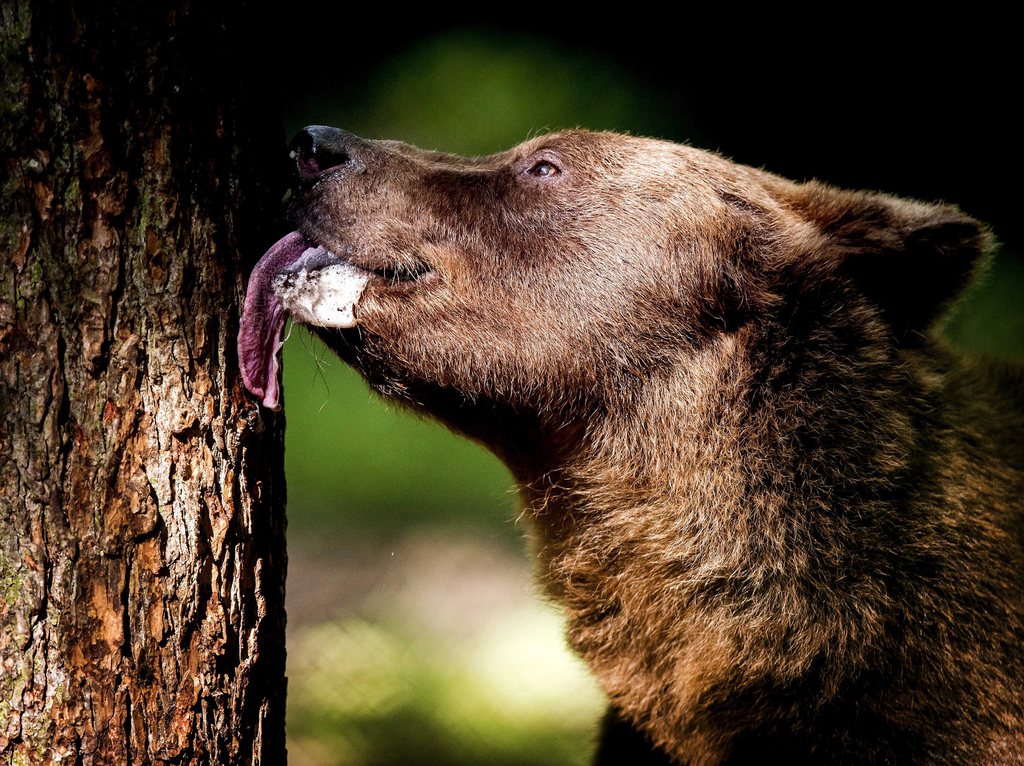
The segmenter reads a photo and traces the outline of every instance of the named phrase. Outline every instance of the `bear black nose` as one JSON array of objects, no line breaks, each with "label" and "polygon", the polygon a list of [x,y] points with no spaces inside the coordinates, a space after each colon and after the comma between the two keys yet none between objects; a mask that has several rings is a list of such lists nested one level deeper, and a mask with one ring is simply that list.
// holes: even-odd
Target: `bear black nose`
[{"label": "bear black nose", "polygon": [[298,133],[291,142],[292,152],[296,161],[296,168],[301,181],[309,181],[321,176],[330,171],[346,168],[357,170],[365,169],[361,157],[360,145],[363,141],[353,134],[336,128],[325,126],[308,126]]}]

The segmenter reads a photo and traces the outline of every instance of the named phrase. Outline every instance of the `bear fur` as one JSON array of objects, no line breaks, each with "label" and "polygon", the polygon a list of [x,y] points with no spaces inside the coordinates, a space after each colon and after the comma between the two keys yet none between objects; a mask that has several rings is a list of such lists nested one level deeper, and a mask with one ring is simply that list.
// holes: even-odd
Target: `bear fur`
[{"label": "bear fur", "polygon": [[323,341],[387,397],[426,413],[495,451],[515,475],[532,532],[540,581],[567,616],[569,642],[590,667],[611,702],[599,764],[1024,764],[1024,386],[1020,369],[955,352],[936,336],[935,324],[983,264],[993,244],[987,228],[954,207],[790,181],[681,144],[581,129],[537,137],[503,153],[472,160],[316,127],[302,134],[295,220],[302,238],[368,274],[351,329],[319,329]]}]

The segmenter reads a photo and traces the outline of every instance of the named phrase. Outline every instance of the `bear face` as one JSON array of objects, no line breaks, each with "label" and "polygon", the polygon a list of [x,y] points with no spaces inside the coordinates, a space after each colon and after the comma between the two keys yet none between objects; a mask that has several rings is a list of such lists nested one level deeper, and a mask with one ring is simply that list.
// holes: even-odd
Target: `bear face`
[{"label": "bear face", "polygon": [[286,311],[299,316],[381,393],[430,414],[494,450],[512,468],[533,526],[540,579],[567,612],[570,643],[590,664],[621,719],[678,764],[744,762],[771,747],[790,763],[945,763],[1003,761],[1024,749],[1024,677],[1023,419],[1017,374],[963,361],[931,337],[930,329],[971,277],[991,245],[987,229],[955,208],[793,182],[686,146],[617,134],[570,131],[536,138],[502,154],[469,160],[315,126],[298,137],[295,231],[272,248],[252,273],[238,343],[245,384],[269,405],[276,404],[276,349]]},{"label": "bear face", "polygon": [[[556,441],[552,432],[618,407],[656,371],[696,363],[686,355],[753,322],[807,322],[863,302],[864,292],[880,292],[875,308],[916,314],[887,325],[893,336],[924,330],[938,306],[961,290],[986,242],[981,226],[954,209],[840,192],[816,184],[801,186],[696,149],[663,141],[579,130],[538,137],[504,153],[474,160],[417,149],[394,141],[368,141],[340,131],[316,127],[321,168],[315,157],[313,132],[299,161],[308,165],[294,209],[302,244],[315,244],[365,272],[369,280],[354,308],[358,329],[320,332],[327,345],[361,370],[379,392],[429,411],[508,457],[512,448],[522,457]],[[512,430],[529,444],[512,445],[492,432]],[[936,285],[936,273],[949,271],[946,283]],[[921,286],[923,271],[932,283]]]},{"label": "bear face", "polygon": [[[474,161],[419,151],[400,144],[344,138],[349,152],[362,158],[360,169],[316,180],[296,206],[300,232],[309,240],[385,274],[370,282],[356,307],[359,333],[325,334],[326,342],[355,363],[381,391],[415,403],[433,397],[428,388],[534,415],[602,407],[617,388],[671,358],[707,331],[702,315],[712,311],[721,270],[710,253],[718,248],[702,234],[729,226],[729,208],[708,179],[716,159],[677,145],[576,131],[535,139],[511,151]],[[720,218],[720,227],[694,226],[710,216]]]}]

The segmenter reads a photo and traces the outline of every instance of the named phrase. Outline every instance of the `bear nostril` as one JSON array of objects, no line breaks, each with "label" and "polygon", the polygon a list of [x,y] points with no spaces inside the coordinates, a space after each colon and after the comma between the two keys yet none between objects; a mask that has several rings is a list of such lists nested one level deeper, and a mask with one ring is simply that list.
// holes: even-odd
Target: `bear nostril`
[{"label": "bear nostril", "polygon": [[347,152],[343,150],[336,150],[326,147],[313,145],[314,159],[321,171],[351,163],[351,158]]},{"label": "bear nostril", "polygon": [[336,129],[313,126],[299,132],[292,141],[292,155],[295,159],[297,171],[301,180],[307,181],[317,177],[330,170],[354,164],[353,159],[344,139],[349,135]]}]

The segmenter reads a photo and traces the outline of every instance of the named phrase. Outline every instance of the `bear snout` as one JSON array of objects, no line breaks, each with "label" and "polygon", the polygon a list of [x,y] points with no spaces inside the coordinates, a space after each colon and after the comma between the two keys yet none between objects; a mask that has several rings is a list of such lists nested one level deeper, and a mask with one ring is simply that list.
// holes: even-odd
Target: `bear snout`
[{"label": "bear snout", "polygon": [[353,134],[343,130],[327,126],[314,125],[306,127],[293,138],[291,144],[291,151],[296,163],[296,169],[300,182],[305,183],[316,180],[329,173],[335,173],[340,171],[361,172],[365,171],[365,142]]}]

